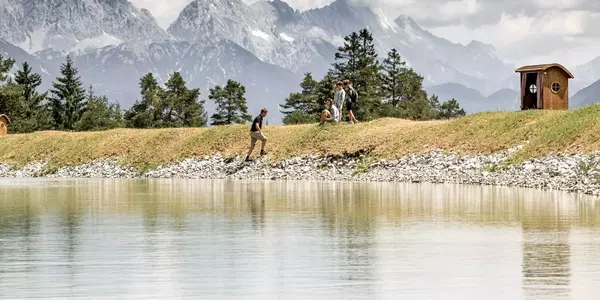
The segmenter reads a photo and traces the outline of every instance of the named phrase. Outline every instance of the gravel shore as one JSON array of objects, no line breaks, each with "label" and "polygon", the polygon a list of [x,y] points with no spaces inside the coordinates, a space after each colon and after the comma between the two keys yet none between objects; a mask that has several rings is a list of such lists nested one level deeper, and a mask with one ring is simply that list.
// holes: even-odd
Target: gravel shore
[{"label": "gravel shore", "polygon": [[502,163],[510,154],[519,148],[514,148],[502,153],[471,156],[436,151],[423,155],[412,155],[401,159],[385,161],[375,161],[367,157],[328,157],[304,156],[278,162],[269,162],[268,157],[252,162],[244,162],[243,157],[229,158],[218,155],[207,157],[186,159],[180,162],[161,166],[143,173],[131,168],[125,168],[118,164],[117,159],[105,159],[78,166],[61,168],[50,174],[45,173],[46,162],[33,162],[21,169],[16,170],[5,164],[0,164],[0,177],[100,178],[191,178],[226,179],[309,180],[346,181],[458,183],[465,184],[509,186],[561,190],[598,196],[600,192],[600,153],[574,156],[549,156],[539,159],[532,159],[521,164],[502,167]]}]

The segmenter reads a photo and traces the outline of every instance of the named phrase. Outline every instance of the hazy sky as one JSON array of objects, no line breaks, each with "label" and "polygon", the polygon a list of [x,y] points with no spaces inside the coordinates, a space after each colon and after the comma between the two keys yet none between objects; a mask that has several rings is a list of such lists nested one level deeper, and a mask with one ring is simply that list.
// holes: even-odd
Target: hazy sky
[{"label": "hazy sky", "polygon": [[[541,63],[553,61],[562,63],[571,69],[577,64],[584,63],[600,55],[600,0],[413,0],[369,0],[372,6],[384,8],[395,17],[401,13],[415,19],[419,25],[439,36],[454,42],[467,43],[472,40],[477,40],[494,45],[500,56],[517,64]],[[136,6],[149,9],[165,29],[191,0],[131,0]],[[286,0],[292,7],[302,10],[329,4],[333,0]],[[249,2],[262,0],[245,0]]]}]

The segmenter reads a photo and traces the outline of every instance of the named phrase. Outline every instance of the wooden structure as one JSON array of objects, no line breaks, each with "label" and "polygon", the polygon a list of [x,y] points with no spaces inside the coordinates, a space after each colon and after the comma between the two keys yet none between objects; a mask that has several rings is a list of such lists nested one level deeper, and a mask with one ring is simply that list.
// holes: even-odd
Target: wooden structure
[{"label": "wooden structure", "polygon": [[521,67],[515,71],[521,74],[521,91],[520,95],[521,101],[521,110],[536,109],[550,109],[565,110],[569,108],[568,99],[568,80],[575,77],[563,66],[556,63],[551,64],[531,65]]},{"label": "wooden structure", "polygon": [[8,117],[5,115],[4,114],[0,114],[0,136],[4,136],[7,135],[8,131],[8,125],[10,121]]}]

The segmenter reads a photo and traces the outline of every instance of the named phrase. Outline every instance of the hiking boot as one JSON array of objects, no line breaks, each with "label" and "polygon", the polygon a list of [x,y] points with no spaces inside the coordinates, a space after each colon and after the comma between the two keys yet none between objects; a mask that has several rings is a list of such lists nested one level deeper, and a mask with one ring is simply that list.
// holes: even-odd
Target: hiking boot
[{"label": "hiking boot", "polygon": [[261,150],[260,155],[261,156],[268,155],[266,154],[268,153],[263,150]]},{"label": "hiking boot", "polygon": [[246,157],[245,162],[252,162],[253,161],[250,157]]}]

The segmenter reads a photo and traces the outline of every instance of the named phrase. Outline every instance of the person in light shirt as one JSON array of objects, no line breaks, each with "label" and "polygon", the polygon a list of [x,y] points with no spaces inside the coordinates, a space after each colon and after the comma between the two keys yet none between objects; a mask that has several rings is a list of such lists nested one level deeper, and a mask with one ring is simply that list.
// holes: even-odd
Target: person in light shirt
[{"label": "person in light shirt", "polygon": [[326,122],[335,123],[339,123],[340,121],[340,113],[338,108],[333,104],[333,100],[332,99],[328,99],[328,103],[329,109],[322,112],[321,117],[320,125],[324,124]]},{"label": "person in light shirt", "polygon": [[346,97],[346,93],[343,87],[343,84],[340,80],[336,85],[336,90],[334,95],[333,104],[337,109],[341,112],[344,106],[344,102]]}]

